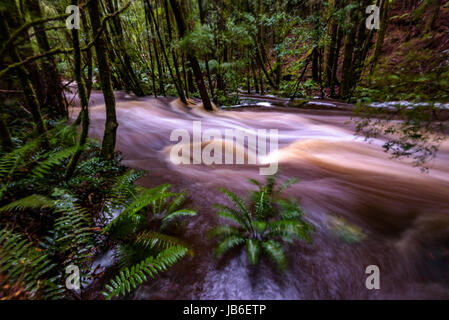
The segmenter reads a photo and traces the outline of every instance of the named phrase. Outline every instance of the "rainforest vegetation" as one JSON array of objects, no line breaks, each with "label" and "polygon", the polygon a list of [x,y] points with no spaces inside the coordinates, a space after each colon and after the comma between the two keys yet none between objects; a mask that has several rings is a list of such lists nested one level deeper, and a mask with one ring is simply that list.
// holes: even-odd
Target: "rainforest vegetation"
[{"label": "rainforest vegetation", "polygon": [[[449,111],[449,1],[439,0],[1,0],[0,11],[0,299],[227,298],[260,298],[271,292],[275,298],[370,298],[348,285],[339,296],[322,283],[315,296],[314,285],[329,278],[320,275],[316,264],[329,263],[342,272],[338,280],[357,274],[356,261],[386,263],[394,285],[407,277],[394,268],[402,263],[416,266],[416,270],[403,271],[419,276],[408,284],[430,285],[418,297],[449,297],[448,212],[448,159],[446,142]],[[174,168],[165,157],[171,129],[188,126],[183,121],[201,120],[212,128],[280,128],[279,174],[265,178],[255,175],[251,168]],[[257,288],[253,281],[237,283],[225,278],[227,267],[251,272],[259,283],[263,277],[301,282],[290,297],[276,289],[242,289],[246,286]],[[239,286],[238,294],[218,295],[232,287]],[[399,256],[389,250],[398,250],[407,257],[395,263]],[[300,272],[317,281],[312,285]],[[350,268],[340,264],[353,259]],[[404,284],[404,292],[416,293]],[[396,297],[392,291],[381,297]],[[221,289],[210,284],[224,283]]]}]

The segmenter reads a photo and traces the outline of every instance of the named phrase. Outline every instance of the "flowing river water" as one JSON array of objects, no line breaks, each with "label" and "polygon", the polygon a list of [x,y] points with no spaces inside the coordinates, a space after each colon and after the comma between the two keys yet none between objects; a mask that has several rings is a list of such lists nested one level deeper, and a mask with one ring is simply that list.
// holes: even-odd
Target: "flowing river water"
[{"label": "flowing river water", "polygon": [[[138,184],[150,187],[163,183],[171,183],[177,191],[188,190],[190,196],[186,206],[198,210],[198,216],[189,221],[184,237],[194,249],[196,255],[184,259],[168,272],[142,286],[130,297],[137,299],[382,299],[449,298],[449,143],[443,143],[437,158],[430,165],[430,172],[423,173],[406,161],[391,159],[382,149],[383,142],[379,140],[368,143],[354,136],[354,125],[349,122],[351,113],[344,108],[332,108],[328,102],[316,102],[317,109],[301,110],[282,107],[285,101],[271,97],[254,97],[257,101],[246,107],[207,113],[198,108],[188,108],[172,98],[137,98],[118,91],[117,96],[117,112],[119,127],[117,137],[117,149],[123,153],[126,165],[149,172]],[[257,268],[249,267],[244,251],[237,251],[218,261],[213,257],[214,242],[207,237],[208,230],[219,221],[212,205],[228,201],[218,188],[225,187],[244,197],[253,187],[247,179],[264,180],[259,174],[259,165],[174,165],[169,158],[171,132],[177,128],[192,132],[193,121],[201,121],[202,129],[279,129],[279,151],[268,158],[279,160],[279,181],[296,176],[301,181],[285,192],[285,196],[294,197],[300,201],[306,218],[315,228],[313,244],[298,243],[287,246],[289,268],[283,275],[266,260]],[[101,95],[94,92],[91,102],[90,115],[91,119],[90,136],[102,138],[105,119],[105,110]],[[362,241],[354,243],[344,242],[335,230],[335,218],[357,227],[364,236]],[[365,271],[368,265],[377,265],[380,269],[381,290],[368,290],[364,284],[368,275]]]}]

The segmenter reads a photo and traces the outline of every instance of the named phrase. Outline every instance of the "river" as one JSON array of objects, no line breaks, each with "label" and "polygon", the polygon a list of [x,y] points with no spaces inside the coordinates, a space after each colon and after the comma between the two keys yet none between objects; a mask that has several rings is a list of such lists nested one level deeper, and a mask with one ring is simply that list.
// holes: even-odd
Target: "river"
[{"label": "river", "polygon": [[[126,166],[148,171],[148,176],[140,180],[139,184],[150,187],[163,183],[171,183],[177,191],[188,190],[190,197],[186,206],[198,210],[198,216],[192,219],[186,229],[185,238],[193,247],[196,256],[184,259],[168,272],[142,286],[130,297],[137,299],[410,299],[449,298],[449,143],[442,143],[438,157],[430,163],[430,172],[424,173],[412,166],[409,161],[392,159],[382,149],[383,140],[375,140],[370,143],[354,136],[354,125],[349,122],[351,114],[345,107],[332,109],[328,102],[318,102],[317,109],[302,110],[282,107],[284,100],[271,97],[254,97],[258,102],[239,108],[208,113],[196,108],[187,108],[173,98],[137,98],[118,91],[117,96],[117,115],[119,123],[116,148],[123,153]],[[279,162],[279,181],[296,176],[301,180],[284,194],[299,199],[307,220],[316,228],[313,245],[298,243],[288,247],[289,268],[283,276],[269,263],[264,261],[257,269],[249,267],[244,252],[237,252],[219,261],[213,258],[214,242],[207,237],[207,230],[219,222],[213,204],[227,201],[217,187],[225,187],[243,196],[254,187],[247,180],[253,178],[263,182],[263,177],[259,175],[259,165],[174,165],[169,158],[171,132],[176,129],[185,129],[192,133],[193,121],[201,121],[202,129],[279,129],[279,151],[271,156]],[[90,132],[91,137],[101,138],[104,126],[105,112],[101,94],[93,93],[90,110],[91,123]],[[335,230],[335,218],[357,228],[364,237],[360,242],[350,243],[344,242]],[[380,267],[381,290],[369,290],[365,287],[366,269],[370,264]]]}]

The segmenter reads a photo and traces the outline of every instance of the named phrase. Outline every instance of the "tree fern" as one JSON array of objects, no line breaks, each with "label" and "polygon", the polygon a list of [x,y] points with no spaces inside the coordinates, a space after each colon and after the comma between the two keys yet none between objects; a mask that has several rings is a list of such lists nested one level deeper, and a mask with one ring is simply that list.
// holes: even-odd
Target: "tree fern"
[{"label": "tree fern", "polygon": [[159,273],[163,272],[176,263],[187,254],[188,249],[181,246],[175,246],[164,250],[154,257],[152,256],[129,268],[122,269],[105,287],[106,291],[103,292],[104,296],[108,299],[125,295],[133,290],[150,278],[155,278]]}]

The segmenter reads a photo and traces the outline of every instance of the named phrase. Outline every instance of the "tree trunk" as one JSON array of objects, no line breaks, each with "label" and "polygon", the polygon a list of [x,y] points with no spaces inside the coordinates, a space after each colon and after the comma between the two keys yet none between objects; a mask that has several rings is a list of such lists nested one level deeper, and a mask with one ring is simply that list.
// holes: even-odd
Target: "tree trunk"
[{"label": "tree trunk", "polygon": [[7,151],[11,151],[13,149],[14,145],[13,141],[12,140],[10,132],[6,124],[5,117],[3,114],[0,114],[0,135],[1,145],[3,149]]},{"label": "tree trunk", "polygon": [[[104,95],[106,111],[106,118],[105,129],[103,137],[101,155],[107,159],[111,159],[114,157],[114,153],[116,141],[116,134],[118,126],[116,115],[115,103],[115,99],[111,77],[111,73],[104,36],[102,33],[100,35],[95,43],[95,48],[100,76],[101,87]],[[89,13],[93,30],[97,33],[101,26],[101,17],[99,5],[99,0],[90,0],[89,5]]]},{"label": "tree trunk", "polygon": [[[189,60],[195,76],[196,83],[202,99],[204,108],[208,111],[214,111],[206,88],[204,82],[203,76],[197,59],[194,52],[187,52],[187,59]],[[181,8],[177,0],[170,0],[170,2],[177,22],[180,38],[184,37],[187,31],[187,28]]]},{"label": "tree trunk", "polygon": [[[59,116],[67,117],[68,114],[63,94],[63,89],[61,83],[61,77],[59,73],[53,56],[45,58],[42,65],[42,70],[44,74],[43,80],[46,105],[51,113],[54,117],[61,117]],[[43,24],[38,24],[33,27],[41,54],[50,51],[50,46]],[[32,20],[42,18],[41,10],[39,0],[26,0],[25,4],[30,14]]]},{"label": "tree trunk", "polygon": [[[117,57],[118,55],[121,72],[124,78],[126,88],[131,91],[138,96],[145,96],[140,84],[140,80],[137,76],[132,67],[132,61],[130,55],[128,54],[126,46],[124,42],[124,36],[122,24],[120,20],[120,16],[118,14],[112,18],[111,30],[114,35],[113,40],[115,47],[118,52]],[[112,13],[119,9],[113,4],[112,0],[107,0],[106,2],[109,12]]]},{"label": "tree trunk", "polygon": [[[46,125],[41,113],[39,100],[37,98],[36,93],[30,80],[30,76],[23,64],[22,65],[16,68],[16,72],[22,87],[25,99],[26,105],[32,116],[36,126],[36,130],[42,140],[42,146],[46,149],[50,148],[47,129]],[[0,15],[0,26],[3,31],[2,40],[10,38],[9,21],[12,16],[1,10]],[[21,61],[15,46],[9,46],[8,51],[13,64]]]},{"label": "tree trunk", "polygon": [[[89,124],[88,97],[85,82],[82,76],[81,54],[79,36],[79,32],[76,28],[72,28],[72,39],[74,51],[74,66],[75,64],[74,73],[75,79],[77,83],[78,93],[79,98],[80,102],[81,112],[81,120],[82,128],[78,144],[78,149],[71,159],[68,165],[66,173],[66,179],[70,179],[74,172],[79,159],[87,141],[88,135]],[[78,0],[72,0],[71,4],[78,7]]]},{"label": "tree trunk", "polygon": [[[150,17],[155,27],[156,32],[161,48],[162,53],[167,65],[168,70],[176,89],[179,96],[182,102],[187,103],[184,93],[181,86],[175,77],[171,68],[169,59],[166,50],[161,34],[159,29],[159,25],[156,20],[150,2],[146,0],[147,5],[149,9]],[[174,63],[176,64],[175,60]]]}]

